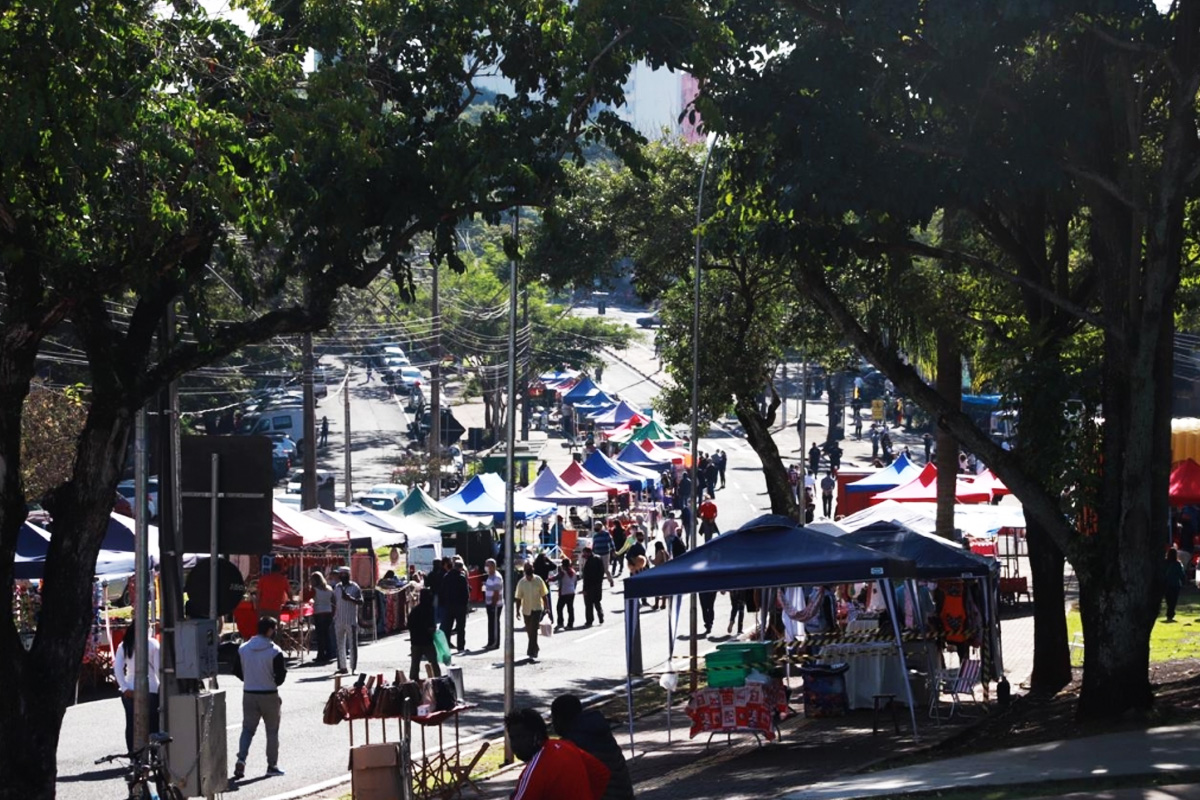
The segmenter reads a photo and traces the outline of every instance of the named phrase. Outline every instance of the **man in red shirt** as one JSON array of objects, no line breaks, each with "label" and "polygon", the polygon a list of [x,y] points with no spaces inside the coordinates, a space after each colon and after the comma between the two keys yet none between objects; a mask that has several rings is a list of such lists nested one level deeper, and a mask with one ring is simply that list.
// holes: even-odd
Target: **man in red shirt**
[{"label": "man in red shirt", "polygon": [[283,605],[291,600],[289,580],[283,573],[280,564],[276,563],[272,565],[271,571],[261,576],[258,583],[257,592],[258,609],[260,616],[268,615],[278,619],[280,611]]},{"label": "man in red shirt", "polygon": [[707,499],[699,505],[698,514],[701,521],[699,532],[706,543],[720,533],[716,525],[716,521],[718,510],[714,500]]},{"label": "man in red shirt", "polygon": [[549,739],[546,723],[536,711],[527,708],[513,711],[504,718],[513,753],[526,764],[511,800],[560,800],[568,797],[589,800],[601,800],[609,781],[610,771],[601,761],[564,739]]}]

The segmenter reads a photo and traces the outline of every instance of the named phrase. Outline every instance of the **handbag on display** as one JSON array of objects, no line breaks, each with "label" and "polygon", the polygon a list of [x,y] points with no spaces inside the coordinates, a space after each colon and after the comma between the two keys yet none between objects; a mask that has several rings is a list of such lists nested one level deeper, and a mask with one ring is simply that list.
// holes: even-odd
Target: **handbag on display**
[{"label": "handbag on display", "polygon": [[345,710],[345,718],[349,720],[364,719],[369,717],[371,712],[371,694],[366,685],[367,676],[362,674],[349,692],[344,704]]},{"label": "handbag on display", "polygon": [[391,718],[400,716],[402,707],[400,703],[400,698],[397,685],[387,683],[380,674],[377,678],[375,688],[373,692],[371,714],[372,718]]},{"label": "handbag on display", "polygon": [[429,682],[432,686],[433,698],[433,708],[438,711],[448,711],[454,709],[457,704],[457,697],[454,681],[448,676],[439,676],[434,678]]},{"label": "handbag on display", "polygon": [[331,693],[325,705],[323,712],[323,723],[329,725],[336,725],[346,719],[345,700],[351,690],[347,688],[342,688]]}]

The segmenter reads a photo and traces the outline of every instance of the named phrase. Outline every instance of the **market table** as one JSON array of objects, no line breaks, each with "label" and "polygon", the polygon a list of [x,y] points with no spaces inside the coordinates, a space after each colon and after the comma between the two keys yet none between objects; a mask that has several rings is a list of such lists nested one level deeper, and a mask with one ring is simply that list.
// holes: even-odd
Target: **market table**
[{"label": "market table", "polygon": [[790,715],[783,686],[779,681],[773,680],[766,683],[749,683],[741,687],[715,688],[709,687],[693,693],[685,711],[693,722],[690,732],[691,739],[701,732],[718,733],[747,732],[773,740],[777,731],[777,721]]},{"label": "market table", "polygon": [[314,608],[310,602],[300,606],[285,606],[279,613],[279,625],[276,637],[276,641],[289,657],[299,657],[302,662],[308,649],[308,643],[311,627],[310,623]]}]

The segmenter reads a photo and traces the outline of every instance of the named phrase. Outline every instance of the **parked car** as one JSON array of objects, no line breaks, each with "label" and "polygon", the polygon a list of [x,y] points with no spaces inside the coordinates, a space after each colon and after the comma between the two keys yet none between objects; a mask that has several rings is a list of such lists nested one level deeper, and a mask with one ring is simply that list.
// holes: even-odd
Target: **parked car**
[{"label": "parked car", "polygon": [[398,370],[393,379],[393,384],[398,390],[402,389],[406,391],[410,391],[414,388],[421,386],[425,381],[425,377],[419,368],[412,366],[403,366]]},{"label": "parked car", "polygon": [[409,492],[402,484],[386,483],[373,486],[357,499],[359,504],[376,511],[389,511],[403,501]]},{"label": "parked car", "polygon": [[295,441],[296,457],[302,454],[304,446],[303,408],[298,406],[279,408],[269,408],[259,413],[245,416],[234,431],[236,435],[266,435],[287,433]]},{"label": "parked car", "polygon": [[[296,469],[288,479],[286,490],[287,494],[300,494],[302,491],[302,483],[305,473],[303,469]],[[334,481],[334,475],[331,471],[318,469],[316,472],[318,489],[323,485]]]},{"label": "parked car", "polygon": [[637,318],[636,323],[641,327],[646,328],[661,326],[661,318],[659,313],[656,312],[650,315]]},{"label": "parked car", "polygon": [[[149,519],[157,518],[159,485],[157,476],[152,476],[147,481],[147,509],[149,513]],[[135,479],[128,479],[118,484],[117,489],[118,493],[128,501],[132,511],[135,500]]]}]

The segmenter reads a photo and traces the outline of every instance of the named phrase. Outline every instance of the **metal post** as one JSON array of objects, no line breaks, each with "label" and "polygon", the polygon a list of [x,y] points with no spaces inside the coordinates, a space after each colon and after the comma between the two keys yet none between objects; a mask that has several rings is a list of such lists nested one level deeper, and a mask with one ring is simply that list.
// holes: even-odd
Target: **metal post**
[{"label": "metal post", "polygon": [[138,410],[135,425],[135,588],[134,611],[132,616],[135,654],[134,713],[134,749],[139,749],[147,745],[149,733],[149,661],[148,657],[149,609],[148,605],[150,576],[148,556],[147,455],[147,414],[144,407]]},{"label": "metal post", "polygon": [[214,620],[218,618],[217,609],[218,605],[217,588],[218,584],[217,575],[217,562],[219,542],[219,455],[213,452],[210,457],[210,490],[211,494],[210,505],[210,560],[209,589],[210,593],[209,618]]},{"label": "metal post", "polygon": [[352,476],[351,418],[349,391],[350,391],[350,367],[347,363],[343,392],[344,430],[344,501],[347,506],[351,505],[353,501]]},{"label": "metal post", "polygon": [[[431,477],[430,484],[432,497],[440,500],[441,482],[440,448],[441,444],[441,364],[442,359],[441,340],[441,329],[439,286],[439,268],[437,263],[432,263],[432,281],[431,308],[434,362],[431,367],[431,384],[430,407],[431,419],[429,436],[431,443],[429,448]],[[416,422],[420,424],[419,414]]]},{"label": "metal post", "polygon": [[782,409],[781,424],[785,430],[787,425],[788,385],[788,364],[785,356],[782,368],[782,384],[783,388]]},{"label": "metal post", "polygon": [[[688,531],[689,549],[694,550],[697,545],[698,483],[699,349],[701,277],[701,236],[700,227],[703,218],[702,207],[706,174],[717,139],[713,133],[709,138],[707,150],[700,177],[696,214],[696,232],[694,263],[694,298],[692,336],[691,452],[690,478],[691,482],[690,515]],[[689,683],[691,691],[695,691],[698,684],[697,595],[691,593],[689,601]]]},{"label": "metal post", "polygon": [[[807,500],[807,492],[805,478],[807,471],[806,428],[806,413],[808,386],[808,380],[807,363],[805,351],[801,350],[802,364],[802,375],[800,417],[801,423],[799,427],[800,434],[799,445],[801,454],[800,461],[800,497]],[[806,503],[800,503],[798,522],[802,524],[806,521]]]},{"label": "metal post", "polygon": [[[504,613],[505,618],[504,645],[504,711],[506,715],[514,709],[515,605],[512,601],[515,587],[516,573],[513,568],[515,559],[514,489],[515,481],[515,405],[516,361],[517,295],[517,264],[514,258],[510,263],[508,355],[506,421],[505,511],[503,564],[506,573]],[[511,745],[506,733],[504,763],[511,763],[513,756]],[[513,217],[513,232],[515,237],[517,229],[517,216]]]},{"label": "metal post", "polygon": [[301,489],[301,509],[306,510],[317,507],[316,445],[315,428],[315,397],[313,391],[313,358],[311,333],[304,333],[302,341],[303,432],[303,466],[304,472]]}]

